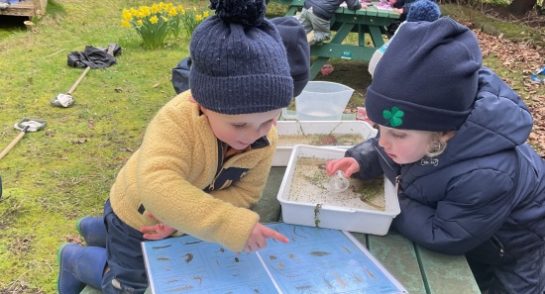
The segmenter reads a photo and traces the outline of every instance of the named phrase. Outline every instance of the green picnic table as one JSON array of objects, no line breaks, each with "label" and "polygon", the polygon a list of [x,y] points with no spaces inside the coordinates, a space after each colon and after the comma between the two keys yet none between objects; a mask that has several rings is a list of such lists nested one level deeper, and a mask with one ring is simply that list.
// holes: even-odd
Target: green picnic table
[{"label": "green picnic table", "polygon": [[[352,233],[410,293],[445,294],[451,293],[455,294],[462,293],[467,294],[480,292],[473,275],[464,256],[456,256],[446,255],[430,251],[417,245],[398,234],[390,233],[385,236],[379,236],[356,233]],[[272,167],[266,186],[261,199],[252,209],[259,214],[263,223],[281,221],[281,206],[276,198],[286,167]],[[87,286],[80,294],[99,294],[100,291]],[[145,293],[150,293],[149,289]]]},{"label": "green picnic table", "polygon": [[[314,79],[322,66],[331,58],[340,58],[346,60],[352,60],[368,62],[375,50],[384,44],[383,35],[387,26],[394,22],[398,21],[400,15],[392,10],[377,8],[376,2],[370,2],[367,7],[357,10],[353,10],[343,7],[339,7],[331,20],[331,29],[336,32],[330,42],[324,42],[320,44],[316,44],[311,47],[311,55],[317,58],[311,65],[310,79]],[[293,16],[303,8],[304,0],[292,0],[290,4],[286,16]],[[351,31],[357,33],[358,37],[357,45],[343,43]],[[365,35],[368,35],[371,42],[365,42]]]}]

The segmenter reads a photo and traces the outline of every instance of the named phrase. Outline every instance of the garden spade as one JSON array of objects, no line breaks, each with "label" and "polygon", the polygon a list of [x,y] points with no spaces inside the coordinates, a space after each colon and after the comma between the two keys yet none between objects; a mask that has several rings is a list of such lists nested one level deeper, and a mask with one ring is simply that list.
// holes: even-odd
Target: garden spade
[{"label": "garden spade", "polygon": [[43,129],[47,123],[43,120],[39,119],[28,118],[24,118],[13,126],[16,129],[21,131],[0,153],[0,160],[22,139],[27,132],[36,132]]}]

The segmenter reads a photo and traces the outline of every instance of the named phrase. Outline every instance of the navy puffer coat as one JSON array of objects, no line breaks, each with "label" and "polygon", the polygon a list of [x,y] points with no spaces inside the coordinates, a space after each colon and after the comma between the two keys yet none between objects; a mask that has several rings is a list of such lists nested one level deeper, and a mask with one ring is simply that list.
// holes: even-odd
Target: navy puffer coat
[{"label": "navy puffer coat", "polygon": [[467,254],[469,261],[491,266],[496,273],[496,281],[509,293],[542,293],[535,290],[545,288],[545,256],[545,162],[526,142],[532,127],[532,117],[527,108],[515,92],[489,69],[483,68],[479,74],[479,90],[470,115],[448,144],[445,152],[438,157],[400,166],[391,161],[377,144],[377,139],[371,139],[347,151],[346,155],[356,158],[362,170],[354,177],[371,178],[384,174],[393,181],[398,180],[400,187],[398,194],[402,213],[394,219],[393,225],[400,233],[422,246],[437,251],[449,254]]}]

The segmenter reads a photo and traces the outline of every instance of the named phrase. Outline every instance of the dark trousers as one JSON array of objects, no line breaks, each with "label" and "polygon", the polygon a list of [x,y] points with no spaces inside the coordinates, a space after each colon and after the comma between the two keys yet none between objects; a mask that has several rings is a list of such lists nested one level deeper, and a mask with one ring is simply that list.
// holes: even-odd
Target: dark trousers
[{"label": "dark trousers", "polygon": [[109,199],[104,206],[104,220],[107,232],[107,240],[106,247],[108,256],[107,263],[107,269],[103,277],[102,284],[102,289],[103,293],[144,293],[148,285],[147,277],[145,268],[141,246],[141,241],[144,241],[142,234],[138,231],[127,225],[116,216],[111,207]]},{"label": "dark trousers", "polygon": [[[505,261],[505,256],[501,257],[496,257],[492,256],[494,251],[491,247],[477,256],[475,254],[467,254],[468,262],[483,294],[518,294],[520,293],[545,294],[545,243],[536,248],[515,258]],[[487,259],[495,262],[483,263],[483,259]]]}]

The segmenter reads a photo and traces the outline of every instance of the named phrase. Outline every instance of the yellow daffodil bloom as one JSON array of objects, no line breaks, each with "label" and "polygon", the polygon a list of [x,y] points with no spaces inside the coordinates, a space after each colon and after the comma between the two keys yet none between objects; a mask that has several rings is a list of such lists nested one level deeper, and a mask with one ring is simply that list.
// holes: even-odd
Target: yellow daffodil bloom
[{"label": "yellow daffodil bloom", "polygon": [[131,26],[130,21],[124,20],[121,21],[121,26],[126,28],[130,28]]},{"label": "yellow daffodil bloom", "polygon": [[176,16],[178,13],[178,11],[173,7],[169,9],[167,14],[169,14],[167,15],[173,17]]}]

